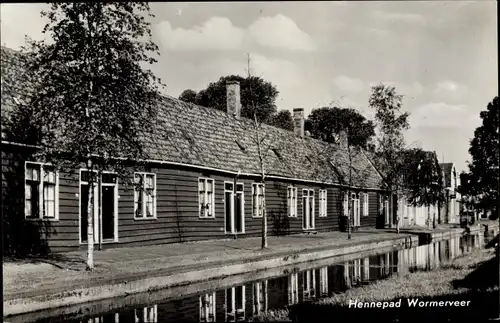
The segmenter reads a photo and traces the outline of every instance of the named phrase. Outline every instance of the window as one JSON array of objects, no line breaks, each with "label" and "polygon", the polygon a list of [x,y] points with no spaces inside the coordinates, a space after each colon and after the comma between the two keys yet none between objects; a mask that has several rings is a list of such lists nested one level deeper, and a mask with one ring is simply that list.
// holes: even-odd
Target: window
[{"label": "window", "polygon": [[315,227],[315,207],[314,194],[314,190],[310,189],[303,189],[303,200],[302,207],[303,213],[303,229],[305,230],[314,229]]},{"label": "window", "polygon": [[58,220],[58,174],[53,166],[46,164],[26,162],[25,167],[25,219],[43,219]]},{"label": "window", "polygon": [[206,178],[199,178],[199,218],[215,218],[214,206],[215,202],[214,193],[215,189],[214,184],[214,180]]},{"label": "window", "polygon": [[369,196],[367,192],[366,192],[364,193],[363,194],[363,216],[368,216],[369,214]]},{"label": "window", "polygon": [[346,192],[344,193],[343,204],[343,215],[347,217],[348,215],[348,193]]},{"label": "window", "polygon": [[255,183],[253,184],[252,185],[252,207],[253,211],[252,216],[255,217],[262,217],[263,215],[264,201],[264,197],[265,189],[264,184],[260,183]]},{"label": "window", "polygon": [[287,199],[288,211],[288,215],[291,217],[297,217],[297,188],[295,187],[289,186],[287,189]]},{"label": "window", "polygon": [[134,219],[156,219],[156,175],[152,173],[135,173],[134,176],[135,183],[134,202]]},{"label": "window", "polygon": [[326,189],[322,189],[320,190],[319,191],[319,217],[326,217],[327,215],[327,191]]},{"label": "window", "polygon": [[351,207],[350,211],[353,217],[353,224],[355,227],[360,226],[360,193],[352,193],[351,196]]},{"label": "window", "polygon": [[200,317],[199,322],[215,322],[216,320],[216,301],[215,292],[210,293],[202,295],[199,299]]}]

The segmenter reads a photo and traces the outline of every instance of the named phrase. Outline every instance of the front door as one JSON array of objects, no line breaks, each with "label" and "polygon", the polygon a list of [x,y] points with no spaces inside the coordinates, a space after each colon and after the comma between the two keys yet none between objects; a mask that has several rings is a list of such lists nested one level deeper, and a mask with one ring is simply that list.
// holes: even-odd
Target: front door
[{"label": "front door", "polygon": [[[103,173],[100,181],[93,184],[93,221],[94,243],[98,243],[101,241],[117,241],[117,221],[118,217],[117,210],[117,199],[118,193],[117,178],[116,174],[107,173]],[[81,171],[80,198],[80,221],[81,243],[87,243],[87,232],[88,224],[87,220],[88,208],[88,198],[90,187],[88,180],[89,175],[88,171]]]},{"label": "front door", "polygon": [[102,175],[101,186],[101,196],[100,200],[101,206],[101,213],[100,211],[101,221],[100,230],[102,235],[101,239],[104,241],[108,240],[114,241],[117,234],[117,198],[118,194],[117,189],[117,176],[114,174],[106,173]]},{"label": "front door", "polygon": [[314,207],[314,190],[304,189],[303,192],[303,206],[302,204],[303,212],[303,228],[304,230],[313,229],[315,228]]},{"label": "front door", "polygon": [[231,234],[244,233],[245,229],[244,214],[244,187],[242,183],[237,183],[235,192],[234,188],[234,183],[230,182],[226,182],[225,185],[225,234]]}]

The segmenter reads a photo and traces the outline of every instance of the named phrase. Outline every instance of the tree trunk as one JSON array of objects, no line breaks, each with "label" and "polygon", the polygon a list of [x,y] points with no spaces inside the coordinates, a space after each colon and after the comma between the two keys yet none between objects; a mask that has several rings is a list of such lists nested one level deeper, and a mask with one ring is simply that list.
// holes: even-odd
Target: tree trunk
[{"label": "tree trunk", "polygon": [[350,203],[351,205],[350,197],[350,193],[348,190],[347,197],[347,223],[348,239],[351,239],[351,231],[352,233],[351,224],[351,210]]},{"label": "tree trunk", "polygon": [[[397,234],[401,233],[400,232],[400,224],[399,207],[397,207],[397,208],[396,211],[396,226]],[[398,204],[400,199],[398,198],[395,204],[396,204],[396,206],[398,206]],[[403,208],[403,206],[401,209],[402,212]]]},{"label": "tree trunk", "polygon": [[433,229],[436,229],[436,213],[434,209],[433,214]]},{"label": "tree trunk", "polygon": [[94,178],[92,161],[89,158],[87,165],[90,173],[89,178],[89,191],[87,199],[87,241],[88,245],[87,256],[87,265],[86,269],[89,271],[92,271],[94,267],[93,250],[94,252],[94,222],[93,224],[94,218]]},{"label": "tree trunk", "polygon": [[427,221],[427,225],[430,229],[431,224],[430,217],[430,205],[427,206],[428,212]]},{"label": "tree trunk", "polygon": [[268,245],[267,240],[267,214],[265,198],[265,192],[263,198],[262,202],[263,206],[262,204],[262,239],[261,248],[263,249],[267,248]]}]

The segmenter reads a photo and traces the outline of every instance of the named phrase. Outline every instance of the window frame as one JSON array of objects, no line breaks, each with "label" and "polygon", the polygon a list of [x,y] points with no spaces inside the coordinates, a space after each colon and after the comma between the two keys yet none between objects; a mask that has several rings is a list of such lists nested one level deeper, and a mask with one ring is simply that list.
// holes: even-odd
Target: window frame
[{"label": "window frame", "polygon": [[[297,218],[298,207],[297,206],[298,195],[298,191],[297,187],[293,186],[288,186],[287,189],[287,212],[289,217],[293,218]],[[295,200],[295,203],[292,202]],[[291,191],[291,196],[290,194]]]},{"label": "window frame", "polygon": [[[305,230],[315,230],[315,220],[316,216],[315,209],[315,190],[313,189],[307,188],[303,188],[302,191],[302,216],[303,222],[302,220],[303,225],[302,229]],[[311,218],[313,223],[309,222],[309,227],[304,227],[304,222],[308,222],[307,218]],[[306,213],[310,211],[308,210],[312,210],[312,215]],[[304,203],[304,198],[306,198],[307,202],[308,203]]]},{"label": "window frame", "polygon": [[[327,195],[328,190],[326,189],[319,189],[319,213],[318,217],[327,217]],[[323,192],[324,196],[322,198],[322,194]]]},{"label": "window frame", "polygon": [[134,172],[134,186],[136,185],[136,176],[138,175],[143,177],[142,182],[145,188],[146,179],[146,176],[151,175],[153,176],[153,217],[147,217],[146,214],[147,206],[145,189],[141,187],[142,201],[142,216],[137,216],[138,191],[136,187],[134,187],[134,216],[134,220],[142,221],[153,220],[157,220],[157,188],[156,173],[148,172]]},{"label": "window frame", "polygon": [[[206,293],[199,296],[199,322],[215,322],[216,320],[216,295],[215,291],[211,291],[213,292]],[[208,304],[205,304],[205,303],[204,299],[208,299]],[[203,312],[203,309],[208,309],[208,312]],[[210,317],[210,314],[214,315],[212,316],[214,317]],[[205,314],[205,317],[203,317],[203,314]]]},{"label": "window frame", "polygon": [[[197,185],[198,199],[198,218],[201,219],[215,219],[215,179],[208,177],[198,177]],[[208,199],[207,183],[211,181],[212,189],[212,195],[210,200],[212,208],[212,210],[211,208],[212,214],[207,216],[208,212],[208,207],[206,207],[209,203],[205,203],[205,207],[203,211],[203,216],[201,215],[202,209],[200,198],[200,193],[202,192],[199,187],[200,183],[203,179],[204,183],[204,188],[203,192],[204,196],[204,201],[207,201]]]},{"label": "window frame", "polygon": [[[31,161],[25,161],[24,166],[24,192],[23,197],[24,219],[28,221],[53,221],[55,222],[59,221],[59,173],[52,163],[35,162]],[[27,178],[26,174],[29,164],[37,165],[39,173],[38,194],[38,216],[34,216],[28,217],[26,214],[26,188]],[[44,194],[44,179],[45,173],[44,168],[45,166],[54,167],[54,177],[55,175],[54,184],[54,217],[46,217],[43,215],[43,211],[45,203]]]},{"label": "window frame", "polygon": [[[254,182],[253,184],[252,182],[252,196],[251,194],[252,202],[252,218],[261,218],[264,216],[263,212],[258,212],[261,211],[262,203],[262,199],[264,199],[265,195],[265,183]],[[258,204],[256,209],[254,205],[255,201],[254,197],[255,195],[255,189],[257,188],[262,187],[262,195],[257,195],[257,202]],[[257,210],[257,215],[255,214],[255,210]]]},{"label": "window frame", "polygon": [[363,216],[369,216],[369,193],[367,192],[363,192]]}]

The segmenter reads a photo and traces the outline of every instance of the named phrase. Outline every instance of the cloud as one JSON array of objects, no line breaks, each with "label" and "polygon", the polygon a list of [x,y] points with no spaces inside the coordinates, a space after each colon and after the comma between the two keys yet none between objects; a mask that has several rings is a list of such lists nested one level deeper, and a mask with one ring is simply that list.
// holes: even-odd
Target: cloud
[{"label": "cloud", "polygon": [[304,51],[310,51],[315,49],[316,47],[311,37],[300,29],[294,21],[288,17],[281,14],[278,14],[272,17],[261,17],[251,24],[248,29],[249,35],[261,45],[270,47]]},{"label": "cloud", "polygon": [[468,109],[466,105],[452,105],[442,102],[431,102],[416,109],[410,116],[410,123],[412,127],[461,127],[465,124],[476,123],[478,117],[476,112]]},{"label": "cloud", "polygon": [[337,76],[334,80],[335,85],[342,91],[356,93],[362,91],[364,88],[364,83],[360,80],[355,78],[351,78],[344,75]]},{"label": "cloud", "polygon": [[279,14],[272,17],[260,17],[255,21],[246,29],[234,26],[229,18],[225,17],[212,17],[202,24],[188,29],[180,28],[173,28],[169,21],[160,22],[156,27],[158,33],[161,41],[168,49],[176,51],[192,51],[196,50],[215,51],[241,50],[250,43],[256,43],[268,47],[301,51],[310,51],[315,49],[316,47],[311,37],[306,33],[301,30],[293,20],[283,15]]},{"label": "cloud", "polygon": [[41,40],[44,38],[41,32],[44,27],[46,22],[40,16],[41,10],[47,9],[50,5],[39,3],[33,3],[29,4],[0,4],[0,18],[1,44],[13,49],[18,49],[25,44],[25,34],[36,40]]},{"label": "cloud", "polygon": [[446,80],[437,83],[434,90],[433,94],[440,98],[446,99],[457,100],[463,98],[467,92],[467,86],[463,85],[450,80]]},{"label": "cloud", "polygon": [[380,10],[375,10],[372,12],[372,16],[377,19],[382,20],[394,22],[400,22],[418,24],[424,24],[428,21],[425,16],[418,14],[410,13],[392,12],[388,12]]},{"label": "cloud", "polygon": [[289,60],[272,58],[258,54],[251,54],[251,68],[253,75],[262,77],[266,80],[271,82],[276,85],[277,85],[278,89],[289,88],[294,88],[300,85],[301,74],[297,65]]},{"label": "cloud", "polygon": [[176,28],[172,28],[171,24],[167,21],[163,21],[156,26],[161,42],[168,48],[172,50],[186,51],[195,50],[230,50],[241,49],[245,36],[245,32],[243,29],[233,26],[232,22],[226,17],[212,17],[200,26],[195,26],[190,29]]}]

